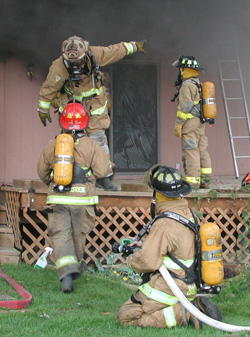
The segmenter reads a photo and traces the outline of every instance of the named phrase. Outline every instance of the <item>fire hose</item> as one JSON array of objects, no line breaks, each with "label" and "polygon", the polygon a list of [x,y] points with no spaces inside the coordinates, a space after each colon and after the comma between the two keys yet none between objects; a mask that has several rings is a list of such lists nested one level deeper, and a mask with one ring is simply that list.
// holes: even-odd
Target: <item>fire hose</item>
[{"label": "fire hose", "polygon": [[225,323],[215,320],[207,316],[198,310],[184,295],[171,276],[166,267],[162,264],[162,265],[159,270],[162,276],[166,282],[173,293],[184,307],[187,310],[199,320],[208,325],[214,328],[225,331],[229,332],[250,331],[250,327],[238,326]]},{"label": "fire hose", "polygon": [[2,307],[10,309],[21,309],[28,306],[30,303],[32,299],[32,295],[28,292],[19,284],[17,282],[7,275],[3,273],[2,269],[0,267],[0,277],[1,277],[6,280],[6,282],[24,299],[20,300],[16,300],[4,301],[0,301],[0,307]]}]

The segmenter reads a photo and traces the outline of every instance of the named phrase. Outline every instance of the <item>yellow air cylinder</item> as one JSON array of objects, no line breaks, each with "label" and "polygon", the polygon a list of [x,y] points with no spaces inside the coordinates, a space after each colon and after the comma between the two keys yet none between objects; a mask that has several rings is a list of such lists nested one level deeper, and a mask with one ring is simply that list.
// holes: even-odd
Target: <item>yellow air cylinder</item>
[{"label": "yellow air cylinder", "polygon": [[66,186],[70,184],[72,180],[73,174],[73,166],[74,158],[73,153],[74,145],[74,141],[72,136],[68,134],[60,134],[56,139],[55,149],[54,166],[54,180],[57,185],[61,185]]},{"label": "yellow air cylinder", "polygon": [[203,114],[204,118],[214,119],[215,118],[217,114],[217,110],[215,98],[215,87],[213,83],[208,81],[203,83],[201,88],[202,90],[202,98],[203,110]]},{"label": "yellow air cylinder", "polygon": [[221,283],[224,277],[224,272],[222,254],[222,250],[221,235],[219,227],[214,223],[206,223],[201,226],[199,231],[201,243],[201,275],[204,282],[209,285],[217,285]]}]

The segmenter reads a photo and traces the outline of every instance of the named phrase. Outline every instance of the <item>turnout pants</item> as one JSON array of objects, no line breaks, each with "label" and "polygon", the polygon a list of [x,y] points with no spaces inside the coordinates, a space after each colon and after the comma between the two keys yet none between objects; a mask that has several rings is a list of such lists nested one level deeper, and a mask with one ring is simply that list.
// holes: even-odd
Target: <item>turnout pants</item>
[{"label": "turnout pants", "polygon": [[109,170],[107,176],[108,177],[112,175],[113,173],[112,169],[112,165],[110,161],[110,155],[107,138],[104,130],[101,130],[88,134],[89,137],[94,140],[98,143],[105,154],[109,160],[110,164],[109,166]]},{"label": "turnout pants", "polygon": [[171,306],[166,306],[166,304],[161,303],[149,298],[141,292],[137,291],[135,295],[136,301],[139,303],[135,303],[130,299],[123,304],[120,308],[117,314],[117,318],[122,325],[130,325],[144,327],[170,328],[171,327],[184,325],[183,315],[182,311],[182,307],[180,303],[177,303]]},{"label": "turnout pants", "polygon": [[185,180],[189,182],[190,184],[199,186],[201,181],[201,176],[211,177],[212,172],[210,155],[207,151],[208,142],[207,138],[205,134],[205,124],[201,124],[199,117],[195,117],[186,121],[182,129],[182,156],[183,166],[185,173]]},{"label": "turnout pants", "polygon": [[48,233],[52,240],[53,254],[55,259],[59,280],[60,280],[71,273],[75,279],[80,274],[79,269],[79,262],[83,257],[85,249],[86,235],[94,228],[95,222],[95,215],[93,206],[59,205],[50,206],[52,211],[49,215],[48,224]]}]

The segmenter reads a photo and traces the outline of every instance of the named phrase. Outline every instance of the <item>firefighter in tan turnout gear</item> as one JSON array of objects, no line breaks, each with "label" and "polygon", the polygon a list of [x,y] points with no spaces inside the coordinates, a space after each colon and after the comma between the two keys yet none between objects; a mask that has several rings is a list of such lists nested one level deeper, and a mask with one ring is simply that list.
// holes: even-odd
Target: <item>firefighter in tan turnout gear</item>
[{"label": "firefighter in tan turnout gear", "polygon": [[[39,98],[38,113],[41,121],[46,127],[46,120],[52,122],[49,112],[51,105],[61,113],[63,109],[69,101],[74,100],[84,104],[90,117],[89,125],[86,129],[87,134],[99,144],[107,157],[110,157],[109,149],[105,132],[110,126],[110,118],[108,114],[108,101],[99,67],[109,65],[122,59],[126,56],[134,53],[138,51],[144,53],[143,45],[145,41],[139,42],[123,42],[105,47],[101,46],[90,46],[89,42],[84,40],[81,37],[73,36],[62,42],[62,55],[51,64],[48,75],[39,92]],[[107,177],[97,180],[97,186],[109,190],[117,191],[117,187],[110,180],[113,174],[111,162],[110,167]]]},{"label": "firefighter in tan turnout gear", "polygon": [[185,172],[184,180],[188,182],[193,186],[199,188],[204,188],[208,187],[212,172],[210,155],[207,151],[208,140],[205,134],[205,124],[201,117],[201,109],[199,88],[200,84],[199,76],[199,70],[203,70],[199,65],[196,59],[191,56],[180,56],[172,65],[179,68],[179,75],[176,84],[179,89],[177,97],[178,102],[176,123],[174,129],[174,134],[181,139],[183,168]]},{"label": "firefighter in tan turnout gear", "polygon": [[[62,129],[62,134],[48,142],[41,154],[37,167],[38,174],[40,178],[45,184],[49,185],[46,207],[48,211],[48,232],[51,237],[55,261],[62,292],[69,292],[73,291],[73,280],[79,277],[81,272],[85,265],[83,259],[82,261],[85,248],[86,235],[94,228],[95,222],[95,206],[98,202],[93,175],[98,178],[106,176],[109,165],[109,160],[102,150],[98,143],[87,136],[84,131],[88,124],[89,119],[88,115],[82,105],[78,103],[69,103],[65,108],[59,118],[59,123]],[[57,138],[61,136],[73,138],[72,145],[73,161],[70,157],[70,151],[66,151],[68,144],[61,144],[65,154],[58,153],[57,146]],[[67,171],[72,163],[72,179],[71,183],[65,186],[55,183],[56,178],[67,178]],[[56,165],[62,165],[61,175],[56,173]]]},{"label": "firefighter in tan turnout gear", "polygon": [[[129,266],[138,273],[143,273],[143,278],[144,282],[130,299],[121,306],[116,317],[122,325],[132,325],[144,327],[157,327],[162,328],[186,325],[191,325],[197,329],[201,328],[201,323],[197,319],[184,309],[181,304],[171,291],[167,284],[158,270],[163,263],[170,272],[176,283],[186,297],[193,302],[195,306],[209,316],[217,319],[221,319],[218,308],[205,298],[196,297],[197,289],[192,274],[188,275],[173,259],[175,258],[180,261],[187,267],[191,268],[195,257],[195,236],[194,232],[176,220],[162,217],[157,219],[152,225],[147,236],[142,243],[134,241],[131,245],[142,248],[128,257],[127,261]],[[183,180],[179,172],[172,168],[162,165],[157,165],[151,172],[149,181],[149,185],[153,190],[153,200],[151,206],[151,212],[152,218],[167,211],[176,213],[194,222],[193,214],[188,207],[188,201],[182,197],[191,191],[191,187],[187,182]]]}]

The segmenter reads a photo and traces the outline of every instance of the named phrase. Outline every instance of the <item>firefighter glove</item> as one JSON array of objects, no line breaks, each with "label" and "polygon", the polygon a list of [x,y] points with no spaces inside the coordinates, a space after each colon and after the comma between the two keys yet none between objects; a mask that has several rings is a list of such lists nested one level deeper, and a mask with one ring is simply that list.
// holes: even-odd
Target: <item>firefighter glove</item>
[{"label": "firefighter glove", "polygon": [[143,47],[144,45],[145,42],[146,44],[146,40],[142,40],[144,41],[136,42],[135,42],[137,47],[137,51],[141,53],[145,53],[145,51]]},{"label": "firefighter glove", "polygon": [[43,125],[46,127],[46,120],[47,118],[50,123],[52,122],[52,121],[51,117],[49,113],[50,112],[42,112],[42,111],[38,109],[38,111],[39,117]]},{"label": "firefighter glove", "polygon": [[178,137],[179,138],[183,137],[182,136],[182,125],[176,122],[175,124],[174,131],[174,135]]}]

